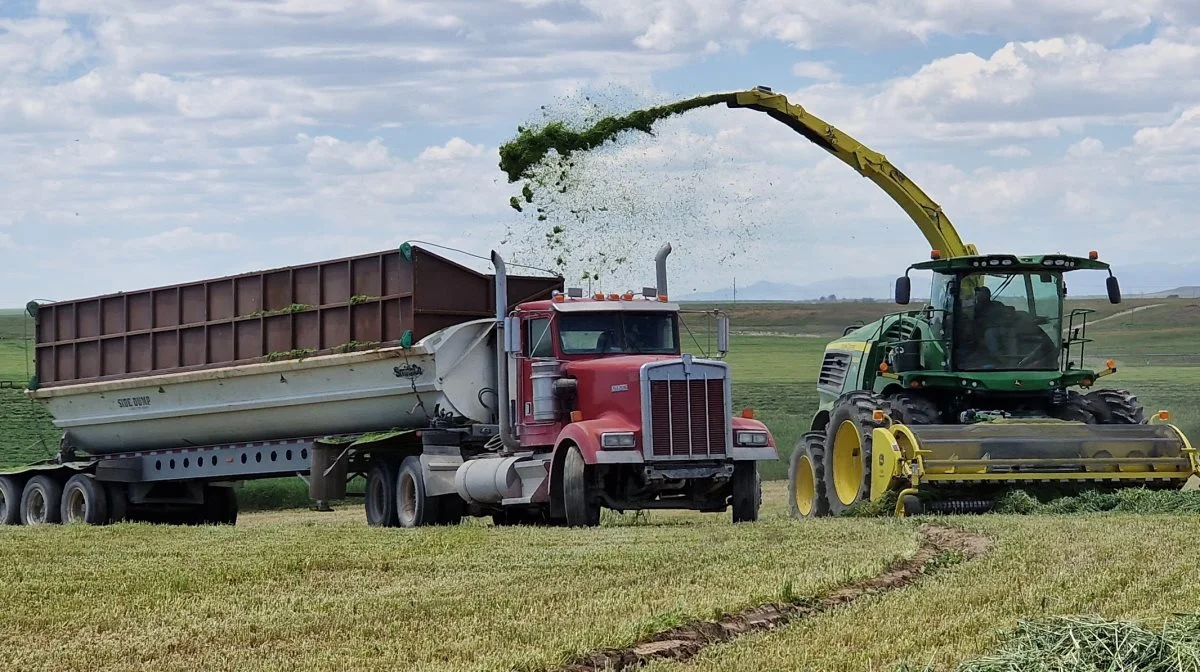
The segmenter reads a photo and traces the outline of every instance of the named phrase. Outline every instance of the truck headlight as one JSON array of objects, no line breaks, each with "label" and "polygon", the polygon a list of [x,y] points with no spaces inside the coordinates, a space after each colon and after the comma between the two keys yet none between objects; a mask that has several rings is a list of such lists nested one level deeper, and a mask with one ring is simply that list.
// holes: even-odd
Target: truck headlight
[{"label": "truck headlight", "polygon": [[612,449],[632,448],[636,447],[635,433],[631,432],[611,432],[601,434],[601,448]]},{"label": "truck headlight", "polygon": [[737,445],[750,446],[767,446],[769,442],[768,439],[768,433],[764,431],[739,431],[735,433],[735,442]]}]

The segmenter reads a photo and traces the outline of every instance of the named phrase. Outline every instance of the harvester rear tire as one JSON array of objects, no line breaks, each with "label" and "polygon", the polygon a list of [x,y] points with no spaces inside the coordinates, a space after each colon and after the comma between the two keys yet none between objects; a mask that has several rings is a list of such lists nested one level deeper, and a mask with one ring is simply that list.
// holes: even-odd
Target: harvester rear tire
[{"label": "harvester rear tire", "polygon": [[942,418],[941,413],[935,402],[919,394],[908,392],[901,392],[887,399],[887,410],[891,418],[896,422],[906,425],[925,425],[940,424]]},{"label": "harvester rear tire", "polygon": [[7,525],[21,525],[20,511],[22,491],[19,482],[11,477],[0,477],[0,526]]},{"label": "harvester rear tire", "polygon": [[367,521],[370,526],[381,527],[396,527],[398,523],[396,508],[396,469],[392,463],[382,460],[375,460],[368,469],[364,498],[364,504]]},{"label": "harvester rear tire", "polygon": [[60,517],[63,523],[81,523],[89,525],[106,525],[109,520],[107,492],[103,484],[97,482],[91,474],[76,474],[69,479],[63,488],[60,500]]},{"label": "harvester rear tire", "polygon": [[61,510],[62,484],[55,477],[47,475],[38,475],[33,477],[26,483],[22,493],[20,509],[22,523],[26,525],[47,524],[61,523]]},{"label": "harvester rear tire", "polygon": [[586,463],[578,447],[570,446],[566,453],[563,466],[562,495],[566,522],[569,527],[594,527],[600,524],[601,505],[595,496],[590,482]]},{"label": "harvester rear tire", "polygon": [[734,470],[731,482],[731,497],[732,523],[753,522],[758,520],[761,503],[761,484],[756,461],[736,461],[734,465]]},{"label": "harvester rear tire", "polygon": [[1136,396],[1126,390],[1116,389],[1101,389],[1089,393],[1084,397],[1090,401],[1098,422],[1102,424],[1147,424],[1144,408]]},{"label": "harvester rear tire", "polygon": [[1056,417],[1061,420],[1079,422],[1090,424],[1098,424],[1098,419],[1091,400],[1075,391],[1069,391],[1066,401],[1057,409]]},{"label": "harvester rear tire", "polygon": [[403,459],[397,474],[395,490],[397,519],[400,527],[413,528],[438,524],[441,519],[440,498],[428,496],[423,478],[420,460],[417,456],[410,456]]},{"label": "harvester rear tire", "polygon": [[789,467],[789,496],[791,517],[801,519],[829,516],[829,505],[825,480],[826,466],[825,434],[818,432],[809,432],[804,435],[797,444],[792,454]]},{"label": "harvester rear tire", "polygon": [[872,432],[885,424],[874,420],[874,411],[885,409],[886,403],[875,394],[864,391],[855,391],[844,395],[837,400],[831,412],[825,440],[826,456],[825,482],[830,514],[841,515],[858,503],[869,499],[870,493],[872,454]]}]

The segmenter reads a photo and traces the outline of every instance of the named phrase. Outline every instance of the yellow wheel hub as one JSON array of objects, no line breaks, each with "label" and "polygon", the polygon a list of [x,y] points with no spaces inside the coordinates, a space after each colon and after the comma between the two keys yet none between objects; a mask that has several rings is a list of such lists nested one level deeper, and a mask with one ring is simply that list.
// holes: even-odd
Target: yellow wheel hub
[{"label": "yellow wheel hub", "polygon": [[865,477],[864,453],[861,434],[853,421],[846,420],[839,426],[834,438],[832,454],[833,482],[836,496],[843,505],[849,506],[857,500]]},{"label": "yellow wheel hub", "polygon": [[814,465],[808,455],[803,455],[797,464],[795,491],[794,497],[797,510],[802,516],[810,516],[813,510],[816,494]]}]

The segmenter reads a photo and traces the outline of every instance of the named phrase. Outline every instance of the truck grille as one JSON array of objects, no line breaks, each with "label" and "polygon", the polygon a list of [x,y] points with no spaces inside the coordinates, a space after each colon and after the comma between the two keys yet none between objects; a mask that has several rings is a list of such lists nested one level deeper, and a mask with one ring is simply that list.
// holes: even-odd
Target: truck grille
[{"label": "truck grille", "polygon": [[725,381],[721,379],[704,379],[691,378],[679,380],[650,380],[650,419],[652,454],[657,457],[694,457],[725,456],[727,448]]}]

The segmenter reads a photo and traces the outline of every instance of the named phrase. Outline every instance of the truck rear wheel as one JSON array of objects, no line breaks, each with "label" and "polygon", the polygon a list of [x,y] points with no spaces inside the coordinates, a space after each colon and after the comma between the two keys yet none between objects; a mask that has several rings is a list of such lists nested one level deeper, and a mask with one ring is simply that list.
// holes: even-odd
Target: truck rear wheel
[{"label": "truck rear wheel", "polygon": [[396,495],[395,506],[399,526],[409,528],[438,524],[441,520],[440,498],[427,496],[419,457],[410,456],[403,459],[397,474],[395,491]]},{"label": "truck rear wheel", "polygon": [[26,525],[53,524],[61,522],[61,509],[62,485],[54,477],[46,475],[38,475],[31,478],[24,487],[21,500],[20,513],[22,522]]},{"label": "truck rear wheel", "polygon": [[566,522],[569,527],[594,527],[600,524],[601,507],[589,482],[587,466],[578,447],[570,446],[566,453],[563,466],[562,495]]},{"label": "truck rear wheel", "polygon": [[796,446],[791,458],[789,469],[789,494],[791,515],[795,518],[810,518],[829,515],[829,504],[825,481],[826,464],[825,459],[825,434],[818,432],[809,432],[803,436]]},{"label": "truck rear wheel", "polygon": [[21,525],[21,518],[20,513],[22,489],[15,479],[6,476],[0,478],[0,525]]},{"label": "truck rear wheel", "polygon": [[731,482],[731,496],[732,522],[736,523],[757,521],[761,502],[761,486],[756,461],[739,461],[734,463],[734,470]]},{"label": "truck rear wheel", "polygon": [[883,402],[873,393],[860,391],[846,394],[839,398],[832,410],[826,436],[826,464],[825,483],[830,510],[833,515],[840,515],[857,503],[868,499],[870,494],[872,433],[875,428],[882,427],[883,423],[874,420],[874,411],[883,409]]},{"label": "truck rear wheel", "polygon": [[96,481],[93,475],[80,473],[71,477],[63,488],[60,500],[61,511],[60,513],[61,521],[65,523],[80,523],[90,525],[103,525],[109,523],[108,499],[104,486]]},{"label": "truck rear wheel", "polygon": [[398,523],[396,508],[395,475],[396,471],[390,463],[382,460],[375,460],[368,470],[364,501],[366,516],[369,525],[380,527],[396,527]]}]

